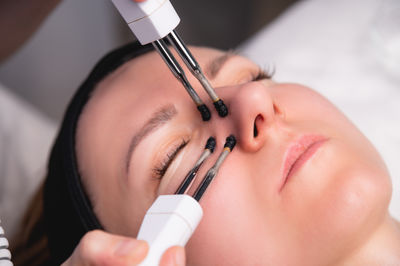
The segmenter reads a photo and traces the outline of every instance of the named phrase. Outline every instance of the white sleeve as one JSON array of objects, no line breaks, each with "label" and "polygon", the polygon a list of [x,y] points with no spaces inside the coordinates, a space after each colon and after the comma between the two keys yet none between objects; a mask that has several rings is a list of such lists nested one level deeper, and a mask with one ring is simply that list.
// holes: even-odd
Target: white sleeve
[{"label": "white sleeve", "polygon": [[8,249],[9,243],[6,237],[5,238],[5,233],[1,225],[1,219],[0,221],[0,266],[12,266],[13,264],[11,261],[11,254],[9,250]]}]

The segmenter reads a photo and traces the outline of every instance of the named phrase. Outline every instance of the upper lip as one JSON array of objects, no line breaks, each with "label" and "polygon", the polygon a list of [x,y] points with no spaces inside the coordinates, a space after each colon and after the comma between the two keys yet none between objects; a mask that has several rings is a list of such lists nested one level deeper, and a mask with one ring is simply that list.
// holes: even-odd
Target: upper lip
[{"label": "upper lip", "polygon": [[282,182],[280,186],[280,190],[282,189],[286,182],[289,176],[294,165],[303,154],[311,147],[315,144],[326,140],[326,138],[320,135],[304,135],[289,144],[288,148],[286,150],[284,157],[282,171]]}]

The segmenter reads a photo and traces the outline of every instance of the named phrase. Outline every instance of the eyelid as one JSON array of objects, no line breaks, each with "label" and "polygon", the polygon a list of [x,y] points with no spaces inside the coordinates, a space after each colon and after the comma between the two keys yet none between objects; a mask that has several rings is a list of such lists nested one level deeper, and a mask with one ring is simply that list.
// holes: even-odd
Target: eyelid
[{"label": "eyelid", "polygon": [[238,69],[237,73],[235,74],[233,79],[231,85],[239,85],[251,82],[258,81],[266,79],[271,79],[275,72],[275,68],[269,68],[265,69],[258,66],[255,66],[251,67],[247,67],[242,69]]},{"label": "eyelid", "polygon": [[163,155],[161,160],[158,161],[153,168],[153,172],[154,176],[153,177],[157,179],[162,179],[170,166],[173,162],[182,149],[185,148],[189,141],[182,139],[179,143],[178,145],[173,145],[173,148],[168,147],[168,152]]}]

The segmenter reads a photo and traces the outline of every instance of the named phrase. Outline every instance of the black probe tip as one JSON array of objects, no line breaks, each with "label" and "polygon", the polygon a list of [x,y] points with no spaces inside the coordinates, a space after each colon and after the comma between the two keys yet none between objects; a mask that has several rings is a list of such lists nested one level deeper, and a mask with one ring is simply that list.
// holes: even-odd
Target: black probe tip
[{"label": "black probe tip", "polygon": [[220,117],[224,117],[228,115],[228,109],[227,107],[221,99],[219,99],[219,100],[213,103]]},{"label": "black probe tip", "polygon": [[207,141],[205,148],[206,149],[210,150],[211,152],[212,154],[214,150],[216,145],[216,141],[214,137],[210,137]]},{"label": "black probe tip", "polygon": [[208,108],[205,104],[203,104],[201,105],[196,108],[200,111],[203,121],[207,121],[210,120],[211,117],[211,113]]},{"label": "black probe tip", "polygon": [[226,138],[226,142],[224,146],[225,149],[227,147],[232,151],[236,144],[236,138],[232,135],[231,135]]}]

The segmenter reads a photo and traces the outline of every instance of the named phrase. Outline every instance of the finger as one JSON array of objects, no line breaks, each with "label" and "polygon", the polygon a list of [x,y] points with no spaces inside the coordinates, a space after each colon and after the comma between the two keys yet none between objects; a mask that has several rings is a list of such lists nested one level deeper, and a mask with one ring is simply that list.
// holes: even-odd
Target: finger
[{"label": "finger", "polygon": [[174,247],[169,248],[163,255],[160,262],[160,266],[184,266],[185,264],[185,251],[183,247],[178,246],[174,246]]},{"label": "finger", "polygon": [[132,0],[135,2],[145,2],[147,0]]},{"label": "finger", "polygon": [[133,238],[124,237],[110,234],[99,230],[95,230],[88,233],[83,237],[71,256],[62,266],[67,266],[106,265],[136,265],[144,259],[148,251],[148,246],[146,242],[141,240],[137,240]]}]

